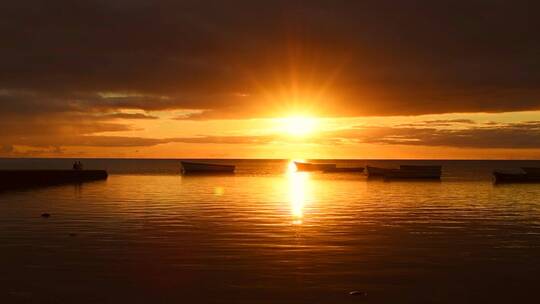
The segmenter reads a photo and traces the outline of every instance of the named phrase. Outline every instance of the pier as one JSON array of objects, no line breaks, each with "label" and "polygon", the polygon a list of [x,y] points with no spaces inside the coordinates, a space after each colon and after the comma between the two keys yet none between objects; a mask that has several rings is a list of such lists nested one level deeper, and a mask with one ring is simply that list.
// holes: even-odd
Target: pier
[{"label": "pier", "polygon": [[48,186],[74,183],[74,184],[91,181],[102,180],[107,179],[108,175],[107,171],[103,170],[0,170],[0,190],[5,190],[26,188]]}]

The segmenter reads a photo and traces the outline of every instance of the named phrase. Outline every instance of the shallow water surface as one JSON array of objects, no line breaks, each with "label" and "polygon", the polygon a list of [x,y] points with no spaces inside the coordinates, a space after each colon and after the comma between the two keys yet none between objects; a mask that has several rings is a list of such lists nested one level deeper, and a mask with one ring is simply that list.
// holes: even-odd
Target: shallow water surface
[{"label": "shallow water surface", "polygon": [[[449,169],[441,182],[389,182],[369,180],[358,174],[287,173],[287,161],[247,165],[235,176],[183,176],[167,173],[134,172],[113,174],[106,181],[0,193],[0,268],[2,272],[0,288],[4,303],[158,303],[163,302],[206,303],[465,303],[522,301],[536,299],[537,274],[540,270],[540,186],[532,184],[494,186],[487,176],[472,178],[475,172],[488,171],[485,163],[470,172],[462,164],[446,165]],[[367,293],[355,296],[348,293],[355,290]],[[39,217],[44,212],[51,213],[51,218]]]}]

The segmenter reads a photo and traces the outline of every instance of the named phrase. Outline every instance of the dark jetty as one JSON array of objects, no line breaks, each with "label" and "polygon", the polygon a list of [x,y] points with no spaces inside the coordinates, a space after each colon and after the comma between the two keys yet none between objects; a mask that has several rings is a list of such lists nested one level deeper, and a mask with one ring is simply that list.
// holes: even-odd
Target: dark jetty
[{"label": "dark jetty", "polygon": [[54,185],[76,183],[80,183],[90,181],[102,180],[107,179],[108,173],[104,170],[0,170],[0,190],[7,190],[25,188],[48,186]]}]

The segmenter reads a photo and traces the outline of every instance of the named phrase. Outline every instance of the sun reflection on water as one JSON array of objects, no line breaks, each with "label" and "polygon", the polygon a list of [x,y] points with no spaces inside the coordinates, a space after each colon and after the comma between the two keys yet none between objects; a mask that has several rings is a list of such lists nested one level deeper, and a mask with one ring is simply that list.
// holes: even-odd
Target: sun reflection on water
[{"label": "sun reflection on water", "polygon": [[310,173],[308,172],[297,172],[296,167],[292,160],[288,165],[287,175],[289,187],[289,198],[291,209],[291,214],[293,218],[293,224],[298,225],[302,224],[302,222],[304,215],[304,208],[306,204],[310,202],[312,198],[311,196],[312,190],[311,192]]}]

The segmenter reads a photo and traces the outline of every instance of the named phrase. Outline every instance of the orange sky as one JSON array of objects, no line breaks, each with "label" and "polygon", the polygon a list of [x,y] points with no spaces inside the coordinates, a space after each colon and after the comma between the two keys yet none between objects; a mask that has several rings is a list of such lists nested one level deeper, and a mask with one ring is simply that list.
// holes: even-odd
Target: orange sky
[{"label": "orange sky", "polygon": [[[540,116],[540,112],[480,113],[374,117],[323,118],[308,115],[258,119],[216,120],[176,120],[181,113],[177,111],[162,111],[152,112],[126,111],[123,113],[151,115],[156,119],[134,119],[116,118],[115,123],[128,125],[127,130],[90,133],[84,136],[119,139],[120,143],[114,143],[109,147],[105,145],[63,145],[59,148],[47,147],[41,149],[18,144],[10,154],[19,156],[60,157],[198,158],[386,158],[501,159],[531,159],[538,158],[540,150],[534,147],[534,142],[524,141],[520,138],[512,142],[513,132],[517,131],[522,136],[536,136],[537,125],[532,122]],[[161,142],[134,144],[129,142],[124,146],[119,146],[124,138],[155,139]]]},{"label": "orange sky", "polygon": [[506,1],[402,1],[368,0],[361,1],[289,0],[257,1],[242,0],[220,1],[47,1],[6,1],[0,12],[0,34],[7,45],[0,50],[0,157],[290,158],[494,158],[501,159],[540,158],[540,66],[537,61],[540,50],[538,4],[528,1],[521,5]]}]

